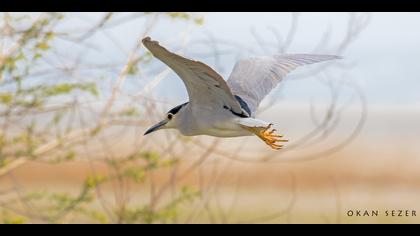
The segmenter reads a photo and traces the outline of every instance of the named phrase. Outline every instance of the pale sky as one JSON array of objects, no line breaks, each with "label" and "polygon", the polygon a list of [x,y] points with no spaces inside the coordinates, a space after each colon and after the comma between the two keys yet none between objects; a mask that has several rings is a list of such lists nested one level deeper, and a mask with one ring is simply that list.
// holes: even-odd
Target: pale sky
[{"label": "pale sky", "polygon": [[[366,29],[361,32],[359,37],[342,53],[345,63],[351,65],[344,76],[348,79],[354,80],[364,89],[370,104],[383,105],[416,105],[420,103],[420,29],[420,13],[371,13],[371,20]],[[204,25],[200,26],[183,21],[175,21],[168,18],[162,18],[149,34],[154,39],[159,41],[171,50],[180,50],[184,38],[188,42],[182,53],[188,57],[203,61],[220,72],[224,77],[228,76],[239,53],[221,55],[218,62],[204,53],[212,52],[213,48],[202,41],[213,37],[219,40],[230,42],[238,46],[236,50],[243,56],[254,55],[245,50],[241,51],[240,47],[254,50],[254,54],[277,54],[275,50],[262,50],[252,32],[268,44],[276,41],[272,29],[284,35],[288,32],[291,20],[291,13],[201,13],[204,17]],[[343,38],[349,17],[349,13],[301,13],[295,37],[287,53],[310,53],[326,31],[330,29],[330,38],[327,48],[318,52],[327,54]],[[97,34],[88,41],[92,43],[98,48],[92,55],[97,61],[124,61],[127,55],[121,53],[120,47],[128,51],[139,41],[143,27],[142,20],[137,20],[124,25],[106,30],[104,34]],[[306,102],[310,97],[317,96],[322,97],[326,91],[317,83],[312,80],[293,81],[293,74],[290,79],[285,83],[280,95],[289,101]],[[182,83],[172,72],[169,77],[164,79],[156,88],[166,99],[178,99],[182,101],[186,100],[187,96]],[[97,13],[76,13],[85,20],[94,19]],[[163,64],[154,61],[153,68],[164,69]],[[220,46],[219,50],[233,50],[228,46]],[[306,71],[305,67],[293,73],[302,73]],[[112,34],[112,42],[108,36]],[[148,76],[156,76],[152,73]],[[128,85],[127,89],[133,88]]]},{"label": "pale sky", "polygon": [[[370,103],[389,105],[420,104],[420,13],[371,13],[371,20],[368,26],[343,54],[345,60],[354,65],[347,76],[357,81],[364,89]],[[261,38],[269,42],[274,40],[273,34],[269,28],[274,28],[284,34],[288,31],[290,23],[290,13],[207,13],[205,17],[205,22],[204,26],[192,29],[191,41],[204,38],[210,35],[222,39],[235,42],[259,50],[255,38],[251,32],[252,28]],[[322,36],[324,31],[329,27],[331,28],[331,45],[340,40],[343,36],[348,17],[348,13],[301,13],[295,39],[291,46],[289,52],[304,53],[310,51]],[[287,98],[301,100],[309,92],[314,92],[308,82],[301,81],[294,83],[287,83],[282,91]],[[223,75],[227,77],[235,61],[227,56],[221,58],[224,70]],[[170,27],[166,24],[161,24],[155,35],[175,33],[177,27]],[[215,63],[211,59],[208,63]]]}]

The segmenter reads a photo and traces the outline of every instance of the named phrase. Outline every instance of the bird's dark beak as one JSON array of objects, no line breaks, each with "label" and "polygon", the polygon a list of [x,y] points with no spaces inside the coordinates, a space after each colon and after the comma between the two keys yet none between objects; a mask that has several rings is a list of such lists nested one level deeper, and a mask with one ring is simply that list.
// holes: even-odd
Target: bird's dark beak
[{"label": "bird's dark beak", "polygon": [[146,135],[153,132],[158,130],[164,127],[165,124],[166,126],[167,121],[165,120],[163,121],[162,121],[157,124],[156,124],[147,130],[144,134],[145,135]]}]

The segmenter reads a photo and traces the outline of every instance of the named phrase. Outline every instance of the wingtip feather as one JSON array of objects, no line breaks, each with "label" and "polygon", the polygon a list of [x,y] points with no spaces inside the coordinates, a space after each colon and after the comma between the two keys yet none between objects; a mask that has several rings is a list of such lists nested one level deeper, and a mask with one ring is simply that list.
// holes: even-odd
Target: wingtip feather
[{"label": "wingtip feather", "polygon": [[150,36],[148,36],[142,39],[143,46],[144,45],[146,46],[148,44],[157,44],[158,46],[159,42],[157,41],[152,40]]}]

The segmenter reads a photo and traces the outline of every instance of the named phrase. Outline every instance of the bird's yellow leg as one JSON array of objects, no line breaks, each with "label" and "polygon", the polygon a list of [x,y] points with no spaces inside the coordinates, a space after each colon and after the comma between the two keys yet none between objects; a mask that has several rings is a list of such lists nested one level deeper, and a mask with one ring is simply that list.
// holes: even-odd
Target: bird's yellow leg
[{"label": "bird's yellow leg", "polygon": [[279,142],[288,142],[288,140],[284,139],[281,138],[284,136],[275,133],[276,129],[271,129],[272,124],[270,124],[266,127],[255,127],[243,126],[243,127],[256,135],[262,140],[269,146],[274,149],[278,150],[282,148],[284,146],[278,143]]}]

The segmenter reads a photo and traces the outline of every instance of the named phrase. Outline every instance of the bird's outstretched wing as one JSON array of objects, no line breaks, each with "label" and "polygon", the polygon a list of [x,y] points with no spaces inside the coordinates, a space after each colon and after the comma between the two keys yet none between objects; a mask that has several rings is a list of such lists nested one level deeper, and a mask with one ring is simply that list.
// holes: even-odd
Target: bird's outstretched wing
[{"label": "bird's outstretched wing", "polygon": [[202,62],[188,59],[171,52],[162,46],[156,41],[152,41],[150,37],[147,37],[142,40],[143,45],[157,58],[163,62],[168,66],[181,78],[184,83],[188,93],[191,107],[194,111],[194,107],[200,107],[199,111],[205,109],[211,110],[220,109],[228,109],[237,114],[248,116],[246,112],[241,107],[238,101],[234,97],[229,87],[224,79],[214,70]]},{"label": "bird's outstretched wing", "polygon": [[241,60],[236,63],[230,76],[227,82],[233,94],[238,95],[248,104],[252,114],[254,114],[263,98],[291,71],[300,66],[335,59],[339,59],[342,57],[330,55],[291,54],[289,55],[285,55],[281,55],[260,57],[255,57]]}]

